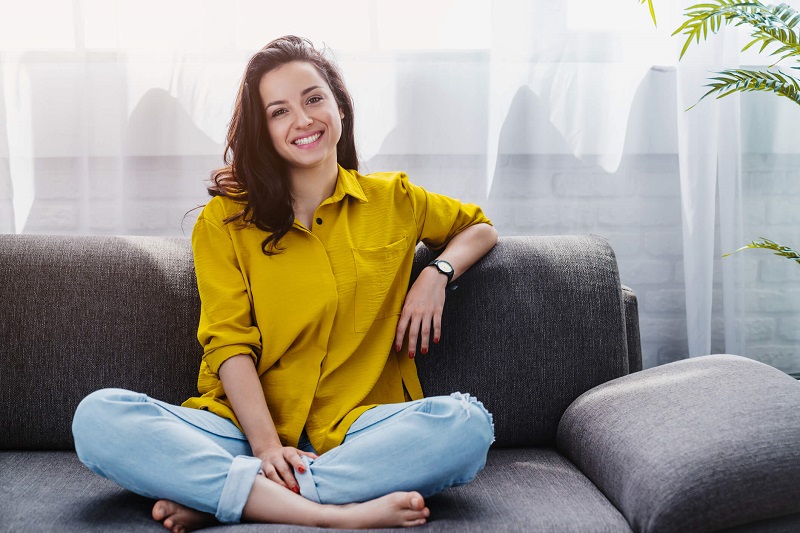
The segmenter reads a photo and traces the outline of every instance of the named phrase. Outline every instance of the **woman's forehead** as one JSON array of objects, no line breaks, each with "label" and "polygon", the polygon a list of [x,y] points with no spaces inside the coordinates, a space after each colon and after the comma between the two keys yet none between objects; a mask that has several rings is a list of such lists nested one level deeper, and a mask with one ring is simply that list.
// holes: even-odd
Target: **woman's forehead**
[{"label": "woman's forehead", "polygon": [[287,63],[269,71],[263,75],[259,83],[259,92],[264,100],[284,99],[298,96],[309,87],[320,87],[328,91],[328,84],[313,64],[306,62],[294,61],[296,62]]}]

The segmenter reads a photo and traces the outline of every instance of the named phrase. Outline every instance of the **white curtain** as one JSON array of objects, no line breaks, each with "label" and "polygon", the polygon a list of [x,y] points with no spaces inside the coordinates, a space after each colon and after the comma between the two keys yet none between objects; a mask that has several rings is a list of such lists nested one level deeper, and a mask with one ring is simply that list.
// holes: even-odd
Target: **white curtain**
[{"label": "white curtain", "polygon": [[676,61],[683,38],[669,35],[680,23],[688,0],[654,0],[660,27],[654,28],[646,7],[633,0],[609,3],[590,0],[408,0],[402,3],[367,0],[339,3],[311,0],[298,4],[254,1],[33,0],[23,3],[0,0],[0,190],[0,232],[186,235],[191,227],[192,208],[207,201],[203,181],[221,164],[227,125],[242,71],[250,55],[274,37],[294,32],[328,47],[343,70],[356,104],[357,142],[365,171],[403,169],[422,186],[483,204],[502,234],[597,233],[609,238],[618,256],[623,281],[639,293],[645,367],[716,351],[750,355],[790,371],[800,371],[798,301],[800,276],[780,260],[750,251],[721,261],[720,256],[761,235],[800,244],[791,196],[800,194],[796,166],[799,148],[790,139],[798,112],[769,94],[706,100],[690,111],[711,71],[766,61],[752,51],[741,56],[742,32],[730,28],[691,48],[682,62]]},{"label": "white curtain", "polygon": [[[677,66],[677,110],[682,209],[688,345],[690,355],[695,356],[711,353],[712,331],[713,272],[717,231],[727,250],[736,249],[741,242],[741,230],[737,231],[740,208],[736,209],[737,188],[740,188],[739,95],[732,95],[723,101],[708,100],[688,111],[698,101],[698,89],[705,84],[711,68],[723,66],[723,57],[738,62],[738,49],[735,32],[725,32],[701,46],[695,46]],[[734,274],[730,267],[736,263],[728,261],[725,265],[723,279],[725,302],[737,292],[730,276]],[[726,336],[726,350],[735,353],[742,353],[742,346]],[[719,216],[722,223],[716,228],[717,189],[719,184]],[[736,310],[729,305],[725,305],[726,316]],[[694,2],[685,0],[682,7],[690,7]]]}]

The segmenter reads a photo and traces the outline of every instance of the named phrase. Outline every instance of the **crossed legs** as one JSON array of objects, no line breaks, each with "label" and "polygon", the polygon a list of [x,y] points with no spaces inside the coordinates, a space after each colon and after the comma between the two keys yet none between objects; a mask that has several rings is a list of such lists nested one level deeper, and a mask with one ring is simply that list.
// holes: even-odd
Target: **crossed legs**
[{"label": "crossed legs", "polygon": [[[349,528],[408,526],[424,523],[429,515],[423,497],[455,484],[467,483],[482,468],[492,436],[490,415],[468,395],[432,398],[395,406],[379,406],[355,423],[344,444],[310,463],[302,497],[259,475],[260,461],[252,457],[247,441],[233,424],[210,413],[173,406],[153,400],[144,395],[116,389],[107,389],[91,394],[77,409],[73,426],[78,456],[89,468],[128,489],[158,500],[153,509],[153,517],[175,533],[197,529],[218,520],[224,522],[252,521]],[[473,452],[447,450],[442,461],[442,446],[449,447],[447,420],[458,430],[458,442],[475,441]],[[398,454],[404,454],[406,463],[414,467],[402,470],[416,472],[411,477],[398,470]],[[365,502],[345,506],[333,503]]]}]

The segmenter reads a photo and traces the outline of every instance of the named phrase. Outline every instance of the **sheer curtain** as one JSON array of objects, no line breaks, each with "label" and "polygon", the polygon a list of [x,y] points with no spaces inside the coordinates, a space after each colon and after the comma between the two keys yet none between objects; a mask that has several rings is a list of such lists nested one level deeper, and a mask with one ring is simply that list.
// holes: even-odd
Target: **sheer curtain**
[{"label": "sheer curtain", "polygon": [[0,197],[0,232],[188,235],[196,208],[207,200],[203,181],[221,164],[227,125],[242,71],[250,55],[274,37],[294,32],[326,45],[343,70],[356,104],[357,141],[364,171],[404,170],[421,186],[483,205],[502,234],[597,233],[609,239],[617,254],[623,280],[639,294],[645,367],[717,351],[749,355],[789,371],[800,371],[799,275],[779,259],[749,251],[721,261],[720,255],[760,236],[800,243],[794,196],[800,195],[797,143],[791,141],[796,111],[769,94],[706,100],[690,111],[712,70],[765,61],[751,51],[740,55],[742,36],[732,27],[691,48],[682,62],[676,62],[682,38],[669,35],[680,23],[686,0],[656,0],[659,29],[654,28],[646,8],[634,0],[618,2],[519,0],[409,0],[401,4],[372,0],[356,0],[343,4],[312,0],[300,4],[230,1],[33,0],[22,4],[4,1],[0,22]]}]

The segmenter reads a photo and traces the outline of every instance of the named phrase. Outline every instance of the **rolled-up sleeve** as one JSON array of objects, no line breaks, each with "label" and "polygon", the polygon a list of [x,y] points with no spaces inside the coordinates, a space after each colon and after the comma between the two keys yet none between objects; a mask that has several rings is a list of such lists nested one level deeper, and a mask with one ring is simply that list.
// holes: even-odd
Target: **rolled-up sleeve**
[{"label": "rolled-up sleeve", "polygon": [[260,331],[254,323],[251,311],[251,303],[230,235],[224,230],[201,214],[194,227],[192,241],[195,268],[201,304],[201,311],[198,330],[198,339],[204,351],[203,359],[211,372],[218,376],[219,367],[228,359],[239,354],[250,355],[256,363],[260,355],[262,343]]},{"label": "rolled-up sleeve", "polygon": [[438,250],[445,246],[450,239],[469,226],[481,223],[492,224],[480,207],[474,204],[464,203],[444,195],[429,192],[421,187],[411,184],[404,174],[401,180],[411,202],[416,220],[417,230],[417,242],[422,241],[429,249]]}]

